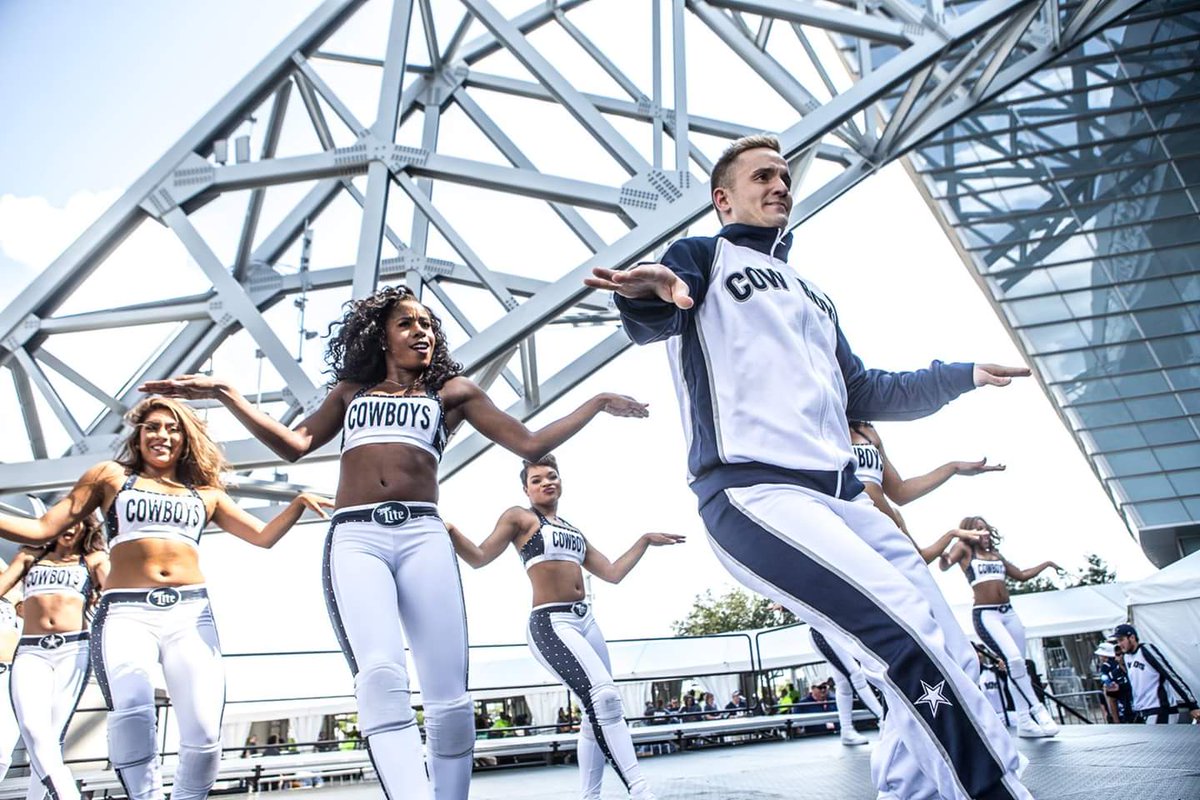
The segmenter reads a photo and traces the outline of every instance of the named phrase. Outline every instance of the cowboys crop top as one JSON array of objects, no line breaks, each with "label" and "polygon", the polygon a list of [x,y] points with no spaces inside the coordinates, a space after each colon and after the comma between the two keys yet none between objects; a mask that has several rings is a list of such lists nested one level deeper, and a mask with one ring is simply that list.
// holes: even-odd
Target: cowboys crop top
[{"label": "cowboys crop top", "polygon": [[124,542],[147,538],[152,538],[183,542],[198,548],[200,536],[207,523],[207,512],[204,502],[194,487],[187,486],[188,494],[176,494],[139,489],[134,486],[139,476],[134,473],[125,481],[105,516],[110,549]]},{"label": "cowboys crop top", "polygon": [[991,560],[979,558],[973,555],[966,568],[966,575],[971,585],[975,586],[988,581],[1004,580],[1006,576],[1006,566],[1003,560]]},{"label": "cowboys crop top", "polygon": [[369,393],[365,387],[356,393],[347,406],[343,422],[342,452],[367,444],[385,444],[396,443],[410,445],[425,451],[440,462],[448,437],[443,406],[437,392],[427,391],[425,395],[412,396]]},{"label": "cowboys crop top", "polygon": [[882,487],[884,469],[882,456],[876,446],[868,441],[863,443],[852,443],[852,448],[855,458],[855,476],[863,483],[872,483]]},{"label": "cowboys crop top", "polygon": [[527,542],[519,548],[519,554],[526,569],[545,561],[571,561],[581,565],[585,559],[587,549],[586,540],[580,531],[561,518],[556,522],[551,522],[539,511],[534,510],[539,520],[539,528]]},{"label": "cowboys crop top", "polygon": [[69,594],[80,593],[86,600],[92,591],[90,572],[84,559],[81,555],[76,564],[55,564],[36,561],[25,573],[23,590],[26,598],[56,594]]}]

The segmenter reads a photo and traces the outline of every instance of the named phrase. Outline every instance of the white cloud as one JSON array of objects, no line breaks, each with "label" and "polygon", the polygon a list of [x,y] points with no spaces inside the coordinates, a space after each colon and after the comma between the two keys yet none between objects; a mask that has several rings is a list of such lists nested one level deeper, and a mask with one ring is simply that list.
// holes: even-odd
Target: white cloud
[{"label": "white cloud", "polygon": [[0,195],[0,252],[11,260],[39,271],[46,267],[113,203],[119,194],[117,189],[99,191],[81,190],[71,195],[63,206],[56,206],[42,196],[22,197],[10,194]]}]

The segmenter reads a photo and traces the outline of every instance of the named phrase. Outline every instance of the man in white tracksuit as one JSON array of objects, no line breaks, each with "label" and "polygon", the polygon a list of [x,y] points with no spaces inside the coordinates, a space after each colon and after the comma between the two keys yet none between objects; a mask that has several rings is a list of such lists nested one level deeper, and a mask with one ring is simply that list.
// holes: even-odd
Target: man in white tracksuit
[{"label": "man in white tracksuit", "polygon": [[785,605],[862,663],[869,680],[886,694],[889,722],[871,760],[879,798],[1031,798],[1017,776],[1016,747],[975,683],[975,656],[957,629],[949,610],[915,548],[890,519],[877,511],[855,477],[847,419],[896,420],[922,418],[977,385],[1003,385],[1029,370],[934,362],[928,369],[903,374],[864,369],[842,335],[832,301],[785,262],[792,237],[785,231],[791,206],[789,169],[773,136],[738,139],[715,164],[712,177],[712,200],[725,226],[716,237],[689,237],[673,243],[659,264],[642,265],[624,272],[596,268],[587,285],[615,292],[626,331],[639,344],[666,339],[689,446],[688,475],[716,556],[742,584]]},{"label": "man in white tracksuit", "polygon": [[1200,708],[1190,689],[1170,664],[1158,648],[1151,644],[1140,642],[1135,626],[1121,623],[1114,631],[1118,648],[1123,654],[1124,665],[1129,679],[1135,721],[1147,724],[1169,724],[1177,721],[1179,707],[1185,708],[1193,721],[1200,721]]}]

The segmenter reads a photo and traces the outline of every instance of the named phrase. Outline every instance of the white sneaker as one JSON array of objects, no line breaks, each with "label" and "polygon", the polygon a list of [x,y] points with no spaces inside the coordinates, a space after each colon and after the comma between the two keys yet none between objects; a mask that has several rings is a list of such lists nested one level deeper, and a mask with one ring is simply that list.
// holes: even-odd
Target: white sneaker
[{"label": "white sneaker", "polygon": [[1044,738],[1049,735],[1033,720],[1028,712],[1019,712],[1017,716],[1017,724],[1016,728],[1017,736],[1023,738]]},{"label": "white sneaker", "polygon": [[1060,728],[1044,705],[1038,703],[1031,708],[1031,715],[1034,721],[1042,730],[1047,737],[1055,736],[1059,732]]},{"label": "white sneaker", "polygon": [[854,730],[842,731],[841,738],[842,744],[848,746],[856,746],[868,744],[868,739]]}]

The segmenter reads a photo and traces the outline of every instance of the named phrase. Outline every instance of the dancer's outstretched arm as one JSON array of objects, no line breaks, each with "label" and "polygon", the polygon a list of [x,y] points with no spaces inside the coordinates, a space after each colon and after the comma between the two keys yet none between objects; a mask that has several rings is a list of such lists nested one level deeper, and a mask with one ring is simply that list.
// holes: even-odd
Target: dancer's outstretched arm
[{"label": "dancer's outstretched arm", "polygon": [[124,480],[124,469],[114,461],[106,461],[92,467],[81,477],[67,495],[49,508],[40,517],[26,518],[0,512],[0,538],[24,544],[40,545],[51,541],[103,505],[106,485]]},{"label": "dancer's outstretched arm", "polygon": [[615,584],[624,579],[651,546],[665,546],[683,543],[687,539],[683,535],[663,533],[645,533],[628,550],[614,561],[610,561],[589,542],[583,566],[588,571],[607,582]]},{"label": "dancer's outstretched arm", "polygon": [[218,490],[215,508],[212,515],[213,522],[227,532],[253,545],[267,549],[273,547],[299,520],[306,510],[311,510],[322,518],[329,518],[325,510],[335,507],[333,502],[327,498],[312,493],[300,493],[278,514],[266,523],[242,509],[227,493]]},{"label": "dancer's outstretched arm", "polygon": [[514,539],[524,526],[524,516],[530,512],[518,507],[512,507],[502,514],[493,531],[484,541],[477,545],[468,538],[453,523],[445,523],[455,550],[459,557],[472,568],[478,569],[494,561]]},{"label": "dancer's outstretched arm", "polygon": [[904,505],[929,493],[956,475],[971,476],[1007,469],[1003,464],[988,465],[986,458],[978,461],[956,461],[948,462],[925,474],[907,479],[902,477],[889,457],[877,431],[870,427],[864,426],[857,431],[877,447],[883,461],[883,491],[888,498],[899,505]]},{"label": "dancer's outstretched arm", "polygon": [[1059,572],[1063,572],[1063,569],[1053,561],[1046,561],[1034,567],[1023,569],[1019,569],[1005,559],[1004,561],[1006,575],[1014,580],[1024,582],[1032,579],[1047,568],[1052,568]]},{"label": "dancer's outstretched arm", "polygon": [[17,554],[0,575],[0,597],[4,596],[16,586],[23,578],[28,569],[34,562],[36,550],[26,547],[22,547]]},{"label": "dancer's outstretched arm", "polygon": [[952,529],[944,534],[931,544],[925,547],[918,546],[918,551],[927,565],[942,556],[948,546],[954,541],[971,542],[977,541],[979,537],[979,531],[959,529]]},{"label": "dancer's outstretched arm", "polygon": [[948,571],[956,564],[965,569],[965,565],[970,556],[970,548],[961,541],[954,544],[948,552],[942,554],[939,559],[939,567],[941,571]]},{"label": "dancer's outstretched arm", "polygon": [[643,418],[648,416],[648,406],[629,397],[611,393],[604,393],[597,395],[569,414],[536,431],[531,431],[520,421],[499,409],[479,386],[465,377],[459,376],[447,381],[442,390],[443,403],[447,409],[448,427],[452,430],[462,421],[467,421],[480,433],[492,441],[528,461],[536,461],[576,434],[599,413],[606,413],[621,417]]},{"label": "dancer's outstretched arm", "polygon": [[219,378],[195,374],[188,374],[167,379],[150,381],[139,386],[139,391],[169,397],[191,399],[217,399],[256,438],[285,460],[293,462],[330,441],[340,431],[348,402],[361,387],[357,384],[341,382],[334,386],[315,412],[299,422],[291,429],[258,409],[231,384]]}]

